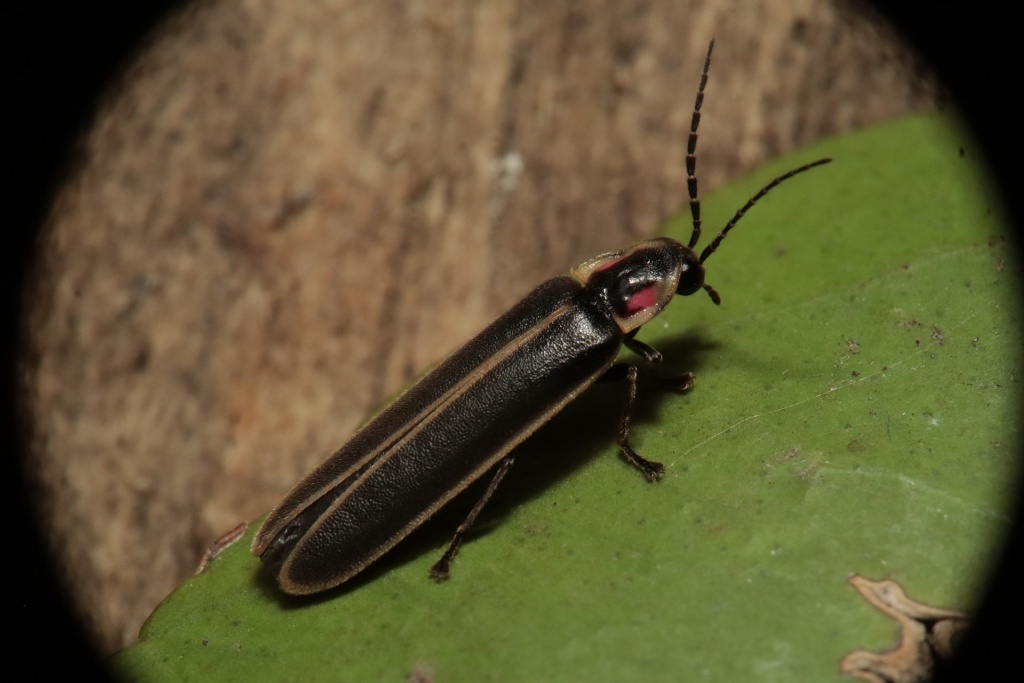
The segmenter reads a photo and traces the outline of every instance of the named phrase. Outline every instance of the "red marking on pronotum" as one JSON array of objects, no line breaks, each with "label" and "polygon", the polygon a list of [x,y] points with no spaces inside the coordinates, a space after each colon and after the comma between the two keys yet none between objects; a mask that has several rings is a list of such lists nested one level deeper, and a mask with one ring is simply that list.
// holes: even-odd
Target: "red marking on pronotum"
[{"label": "red marking on pronotum", "polygon": [[640,311],[645,310],[657,304],[657,292],[655,286],[650,286],[642,289],[628,298],[626,311],[631,315]]}]

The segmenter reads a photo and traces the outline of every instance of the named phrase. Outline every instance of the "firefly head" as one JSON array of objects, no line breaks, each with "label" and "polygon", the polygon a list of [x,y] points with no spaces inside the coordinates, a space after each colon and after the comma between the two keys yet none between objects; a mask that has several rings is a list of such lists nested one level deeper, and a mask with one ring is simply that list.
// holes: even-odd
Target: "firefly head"
[{"label": "firefly head", "polygon": [[634,244],[621,251],[602,254],[587,261],[572,269],[572,275],[605,302],[623,333],[631,332],[649,321],[664,309],[675,294],[691,294],[703,287],[704,269],[695,253],[684,245],[670,238],[658,238]]}]

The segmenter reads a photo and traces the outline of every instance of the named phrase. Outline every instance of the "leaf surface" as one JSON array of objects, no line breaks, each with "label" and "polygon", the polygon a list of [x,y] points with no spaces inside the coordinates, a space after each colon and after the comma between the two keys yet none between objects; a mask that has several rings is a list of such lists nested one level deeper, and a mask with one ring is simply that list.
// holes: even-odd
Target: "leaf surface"
[{"label": "leaf surface", "polygon": [[[946,116],[916,117],[834,140],[772,164],[747,180],[703,200],[706,232],[716,228],[766,181],[800,163],[827,155],[836,161],[789,181],[753,209],[708,261],[708,280],[723,296],[718,309],[701,293],[675,302],[639,336],[666,354],[667,371],[696,371],[696,388],[682,396],[642,381],[632,437],[638,451],[670,466],[663,480],[651,486],[618,458],[613,444],[623,387],[600,384],[530,439],[442,585],[426,577],[471,500],[460,500],[350,585],[312,600],[281,596],[248,551],[252,533],[216,558],[207,572],[182,584],[152,615],[136,643],[111,659],[117,673],[134,680],[401,681],[415,674],[441,681],[520,681],[839,680],[838,659],[854,648],[886,649],[896,644],[895,626],[873,610],[845,583],[850,573],[897,580],[916,600],[970,611],[1009,520],[1008,509],[1017,470],[1021,320],[1015,267],[1004,224],[971,141]],[[689,219],[680,215],[665,228],[686,242]]]}]

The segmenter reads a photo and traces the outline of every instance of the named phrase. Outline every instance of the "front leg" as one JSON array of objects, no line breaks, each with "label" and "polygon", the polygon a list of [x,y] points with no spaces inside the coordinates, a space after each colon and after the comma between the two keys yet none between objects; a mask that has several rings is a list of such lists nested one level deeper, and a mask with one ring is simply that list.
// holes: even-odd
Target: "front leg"
[{"label": "front leg", "polygon": [[634,338],[635,331],[624,338],[624,344],[627,348],[643,358],[651,369],[650,374],[663,384],[681,393],[689,390],[693,387],[695,376],[692,372],[685,372],[676,376],[662,377],[661,370],[664,355],[649,345]]}]

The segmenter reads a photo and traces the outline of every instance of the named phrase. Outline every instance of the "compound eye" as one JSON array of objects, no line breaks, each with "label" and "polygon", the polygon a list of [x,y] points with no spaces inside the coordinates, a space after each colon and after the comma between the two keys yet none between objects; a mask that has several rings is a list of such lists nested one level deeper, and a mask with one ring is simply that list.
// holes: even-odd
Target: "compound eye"
[{"label": "compound eye", "polygon": [[683,261],[676,292],[679,295],[685,296],[694,294],[703,287],[705,276],[705,271],[702,265],[695,255],[690,253]]}]

